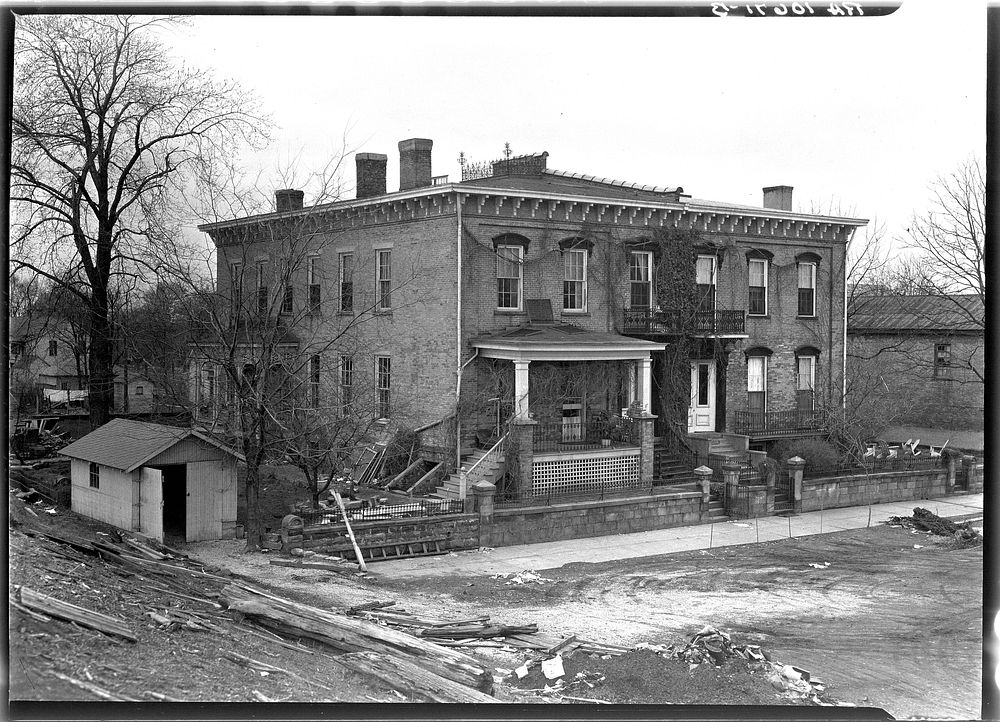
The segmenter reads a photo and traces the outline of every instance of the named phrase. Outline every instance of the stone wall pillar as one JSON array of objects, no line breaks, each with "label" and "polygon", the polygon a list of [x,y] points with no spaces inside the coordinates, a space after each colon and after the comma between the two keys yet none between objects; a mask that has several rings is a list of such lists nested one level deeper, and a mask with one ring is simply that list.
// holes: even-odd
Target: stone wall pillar
[{"label": "stone wall pillar", "polygon": [[478,481],[472,485],[472,489],[475,500],[475,507],[478,512],[481,523],[487,522],[492,518],[494,507],[494,497],[496,489],[495,485],[486,481]]},{"label": "stone wall pillar", "polygon": [[976,466],[977,464],[977,458],[973,455],[963,455],[963,466],[965,473],[965,490],[971,493],[983,491],[982,481],[978,477]]},{"label": "stone wall pillar", "polygon": [[518,458],[512,462],[517,464],[518,472],[518,482],[517,495],[530,495],[532,488],[533,448],[533,433],[537,422],[529,419],[524,420],[514,419],[511,425],[511,431],[515,436],[517,443]]},{"label": "stone wall pillar", "polygon": [[793,509],[794,513],[800,513],[802,508],[802,487],[803,473],[805,465],[805,460],[798,456],[790,458],[787,462],[787,466],[791,484]]},{"label": "stone wall pillar", "polygon": [[956,472],[957,460],[955,455],[946,451],[943,455],[943,461],[946,468],[946,482],[945,491],[949,494],[954,492],[956,480]]},{"label": "stone wall pillar", "polygon": [[708,511],[710,500],[711,487],[710,486],[713,469],[703,465],[693,470],[701,489],[701,512],[704,516]]},{"label": "stone wall pillar", "polygon": [[638,427],[640,450],[640,481],[645,485],[652,486],[654,470],[654,425],[655,415],[644,413],[640,416],[633,418]]},{"label": "stone wall pillar", "polygon": [[737,492],[741,467],[738,463],[731,462],[727,459],[723,464],[722,468],[725,486],[725,508],[727,515],[735,516],[737,500]]},{"label": "stone wall pillar", "polygon": [[771,516],[774,512],[775,495],[777,471],[773,463],[764,462],[762,466],[764,473],[764,478],[766,489],[765,513]]}]

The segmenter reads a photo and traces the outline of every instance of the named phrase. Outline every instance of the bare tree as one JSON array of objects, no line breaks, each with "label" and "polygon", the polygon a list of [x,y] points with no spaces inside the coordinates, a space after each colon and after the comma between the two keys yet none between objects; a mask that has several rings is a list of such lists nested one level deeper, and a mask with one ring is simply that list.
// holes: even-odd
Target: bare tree
[{"label": "bare tree", "polygon": [[113,292],[122,277],[158,272],[150,263],[149,246],[170,241],[159,232],[172,190],[184,180],[189,164],[205,155],[225,153],[240,141],[256,141],[266,126],[248,97],[233,83],[216,83],[201,71],[174,65],[151,30],[174,20],[111,15],[93,16],[20,16],[15,39],[11,197],[15,221],[12,242],[13,268],[30,270],[73,293],[89,315],[89,376],[91,425],[107,422],[114,400]]}]

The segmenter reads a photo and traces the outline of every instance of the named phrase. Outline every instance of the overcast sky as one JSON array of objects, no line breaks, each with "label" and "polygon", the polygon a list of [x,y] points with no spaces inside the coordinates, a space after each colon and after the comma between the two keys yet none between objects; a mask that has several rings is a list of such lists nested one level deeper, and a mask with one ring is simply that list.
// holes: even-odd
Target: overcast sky
[{"label": "overcast sky", "polygon": [[[907,0],[888,17],[784,19],[707,18],[325,17],[199,16],[169,38],[179,57],[253,90],[278,127],[267,164],[298,154],[302,164],[319,166],[337,147],[346,128],[353,149],[389,155],[389,191],[398,189],[398,141],[416,136],[433,139],[433,173],[459,180],[458,152],[477,162],[499,157],[506,141],[516,154],[549,151],[549,168],[671,187],[679,185],[694,197],[760,205],[762,186],[792,184],[796,211],[837,204],[854,215],[884,221],[891,235],[902,233],[912,212],[927,206],[929,183],[970,157],[985,154],[986,3],[971,0],[947,3]],[[354,163],[348,160],[348,180],[353,184]]]}]

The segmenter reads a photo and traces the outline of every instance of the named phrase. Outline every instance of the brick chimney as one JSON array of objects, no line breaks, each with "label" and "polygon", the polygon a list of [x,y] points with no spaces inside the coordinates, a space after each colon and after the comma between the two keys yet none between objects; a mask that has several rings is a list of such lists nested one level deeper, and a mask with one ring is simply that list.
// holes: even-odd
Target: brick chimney
[{"label": "brick chimney", "polygon": [[777,186],[763,188],[763,207],[777,210],[792,211],[792,197],[793,187],[781,185]]},{"label": "brick chimney", "polygon": [[386,194],[386,179],[387,155],[376,153],[355,153],[356,165],[356,198],[360,199],[378,196]]},{"label": "brick chimney", "polygon": [[431,152],[433,141],[429,139],[415,138],[398,142],[400,157],[400,191],[431,186]]},{"label": "brick chimney", "polygon": [[282,189],[275,191],[276,212],[285,212],[303,209],[304,191],[293,189]]}]

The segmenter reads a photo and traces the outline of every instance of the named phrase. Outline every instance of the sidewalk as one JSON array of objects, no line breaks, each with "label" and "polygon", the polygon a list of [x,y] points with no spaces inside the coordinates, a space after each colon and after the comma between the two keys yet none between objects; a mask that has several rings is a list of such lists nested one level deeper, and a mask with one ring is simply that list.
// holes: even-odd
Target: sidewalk
[{"label": "sidewalk", "polygon": [[[572,562],[601,562],[666,554],[677,552],[777,540],[867,527],[869,522],[869,506],[861,506],[810,512],[790,517],[778,516],[672,528],[654,531],[495,548],[488,551],[470,550],[441,555],[370,563],[370,572],[397,578],[411,578],[455,574],[471,576],[557,568]],[[982,493],[871,505],[870,523],[873,527],[891,516],[910,516],[914,507],[923,507],[942,517],[957,517],[983,513],[983,497]],[[982,521],[973,525],[982,528]]]}]

